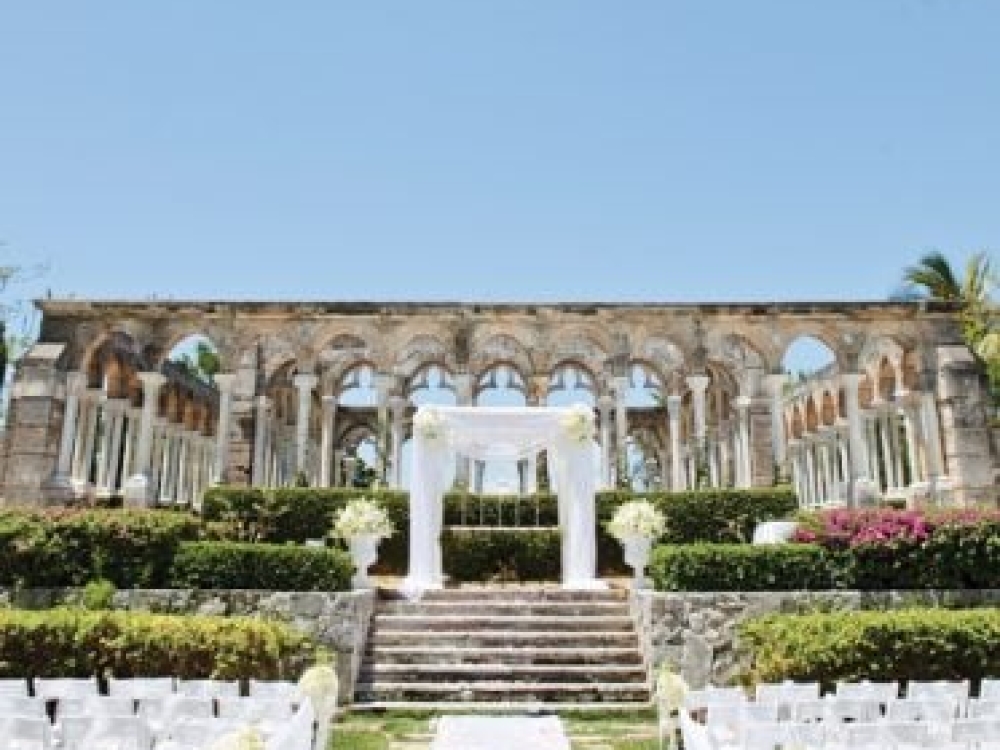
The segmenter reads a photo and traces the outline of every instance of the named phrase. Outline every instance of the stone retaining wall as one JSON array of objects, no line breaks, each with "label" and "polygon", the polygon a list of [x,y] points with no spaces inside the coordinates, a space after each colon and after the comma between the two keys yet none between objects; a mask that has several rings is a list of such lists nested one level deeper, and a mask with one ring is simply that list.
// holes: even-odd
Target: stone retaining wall
[{"label": "stone retaining wall", "polygon": [[748,655],[739,650],[737,627],[743,620],[773,613],[797,613],[820,610],[824,611],[881,610],[918,606],[969,607],[1000,606],[1000,590],[928,590],[873,592],[847,591],[798,592],[715,592],[701,593],[640,591],[632,600],[633,613],[637,620],[641,643],[647,663],[652,667],[666,660],[680,671],[690,686],[701,687],[707,684],[723,685],[729,683],[749,665]]},{"label": "stone retaining wall", "polygon": [[[336,654],[341,704],[350,702],[364,653],[368,630],[375,603],[375,591],[331,592],[279,592],[244,590],[143,590],[116,590],[112,608],[126,610],[143,610],[161,613],[242,616],[261,616],[285,621],[307,633]],[[81,589],[31,589],[22,591],[0,590],[0,606],[13,606],[29,609],[41,609],[79,601]]]}]

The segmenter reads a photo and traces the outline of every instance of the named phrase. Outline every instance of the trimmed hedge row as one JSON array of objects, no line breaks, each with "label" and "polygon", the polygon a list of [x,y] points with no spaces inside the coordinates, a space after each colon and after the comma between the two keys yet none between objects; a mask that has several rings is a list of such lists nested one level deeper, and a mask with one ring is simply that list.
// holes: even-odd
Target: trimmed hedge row
[{"label": "trimmed hedge row", "polygon": [[341,590],[348,589],[352,563],[343,550],[296,546],[198,541],[204,527],[195,516],[169,511],[89,510],[29,513],[9,511],[0,514],[0,586],[41,587],[80,586],[94,579],[106,579],[119,588],[177,588],[181,587],[273,589],[278,590]]},{"label": "trimmed hedge row", "polygon": [[294,679],[318,657],[318,647],[302,633],[282,623],[254,618],[164,615],[141,613],[59,609],[42,611],[0,610],[0,678],[117,676],[176,676],[184,678],[255,679]]},{"label": "trimmed hedge row", "polygon": [[696,544],[656,547],[651,557],[650,571],[656,589],[670,591],[758,591],[820,589],[829,589],[833,585],[832,570],[824,550],[818,546],[802,544],[781,545]]},{"label": "trimmed hedge row", "polygon": [[443,561],[446,575],[457,581],[528,581],[559,580],[561,573],[561,536],[558,530],[548,529],[505,531],[454,528],[445,530],[442,537]]},{"label": "trimmed hedge row", "polygon": [[166,585],[171,588],[255,589],[282,591],[332,591],[349,590],[353,566],[349,556],[343,551],[335,549],[234,542],[196,542],[180,544]]},{"label": "trimmed hedge row", "polygon": [[[397,529],[393,537],[382,541],[375,573],[404,574],[408,560],[409,506],[408,493],[396,490],[370,490],[354,488],[291,488],[269,489],[234,487],[214,487],[205,492],[202,511],[205,521],[229,525],[231,538],[283,542],[322,537],[330,531],[333,514],[357,497],[369,497],[383,506]],[[667,516],[667,531],[662,541],[673,543],[706,542],[738,542],[748,540],[756,523],[789,516],[798,506],[793,492],[786,488],[717,490],[682,493],[651,493],[605,492],[597,494],[597,532],[598,568],[603,572],[626,572],[620,545],[604,529],[619,505],[634,499],[647,499]],[[557,526],[558,521],[557,498],[543,493],[522,501],[518,509],[510,497],[449,493],[444,500],[444,526],[515,525]],[[529,569],[534,565],[526,562],[521,568]]]},{"label": "trimmed hedge row", "polygon": [[981,679],[985,677],[1000,677],[1000,609],[953,610],[917,608],[908,610],[819,613],[803,615],[772,615],[742,624],[740,628],[741,646],[752,655],[752,667],[742,677],[748,682],[776,682],[786,679],[820,682],[831,688],[836,681],[884,681]]}]

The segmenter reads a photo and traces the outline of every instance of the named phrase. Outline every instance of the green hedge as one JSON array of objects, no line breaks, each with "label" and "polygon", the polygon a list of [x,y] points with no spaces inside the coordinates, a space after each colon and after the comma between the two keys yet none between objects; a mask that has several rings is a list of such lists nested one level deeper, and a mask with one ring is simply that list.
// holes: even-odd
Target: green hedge
[{"label": "green hedge", "polygon": [[285,624],[255,618],[159,615],[131,612],[97,612],[69,609],[38,611],[0,610],[0,678],[118,676],[175,676],[183,678],[258,679],[294,679],[317,658],[318,647],[305,636]]},{"label": "green hedge", "polygon": [[169,582],[169,588],[256,589],[280,591],[328,591],[349,590],[353,567],[349,555],[341,550],[288,545],[228,542],[195,542],[181,544],[174,559]]},{"label": "green hedge", "polygon": [[177,546],[183,541],[199,539],[203,526],[196,517],[182,513],[157,511],[105,510],[64,510],[55,512],[26,512],[6,511],[0,514],[0,555],[5,563],[0,568],[0,585],[66,586],[83,584],[94,578],[106,578],[119,587],[156,586],[167,580]]},{"label": "green hedge", "polygon": [[455,581],[528,581],[559,580],[561,573],[561,536],[557,530],[548,529],[505,531],[470,529],[446,529],[442,536],[442,551],[445,574]]},{"label": "green hedge", "polygon": [[953,610],[920,608],[907,610],[821,613],[802,615],[773,615],[743,623],[740,628],[741,645],[752,657],[752,666],[743,676],[747,682],[776,682],[785,679],[819,681],[829,686],[838,681],[952,680],[965,679],[976,681],[984,677],[1000,677],[1000,609]]},{"label": "green hedge", "polygon": [[[375,573],[404,575],[407,567],[409,522],[407,492],[350,488],[296,488],[266,489],[238,487],[213,487],[205,493],[202,513],[206,521],[230,524],[232,538],[255,539],[273,542],[302,541],[323,536],[331,526],[333,513],[357,497],[368,497],[383,505],[396,527],[396,535],[382,542]],[[710,490],[682,493],[654,493],[604,492],[597,494],[597,530],[598,568],[605,573],[627,573],[619,544],[603,528],[620,504],[635,499],[648,499],[667,516],[667,532],[662,541],[678,544],[694,542],[736,542],[748,540],[756,523],[787,517],[798,507],[793,491],[784,487],[740,490]],[[444,500],[444,526],[512,525],[555,526],[558,522],[557,498],[544,492],[521,502],[517,511],[511,497],[448,493]]]},{"label": "green hedge", "polygon": [[694,544],[690,545],[665,545],[655,548],[651,557],[650,570],[656,589],[667,591],[748,591],[828,589],[833,586],[833,569],[824,550],[817,546],[804,544],[780,545]]}]

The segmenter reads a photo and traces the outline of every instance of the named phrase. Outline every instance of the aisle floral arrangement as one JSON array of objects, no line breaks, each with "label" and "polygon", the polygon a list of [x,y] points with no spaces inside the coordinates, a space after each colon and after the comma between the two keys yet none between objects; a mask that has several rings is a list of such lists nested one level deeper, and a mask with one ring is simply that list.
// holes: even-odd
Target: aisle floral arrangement
[{"label": "aisle floral arrangement", "polygon": [[266,750],[266,745],[263,736],[258,728],[252,724],[224,735],[210,745],[208,750]]}]

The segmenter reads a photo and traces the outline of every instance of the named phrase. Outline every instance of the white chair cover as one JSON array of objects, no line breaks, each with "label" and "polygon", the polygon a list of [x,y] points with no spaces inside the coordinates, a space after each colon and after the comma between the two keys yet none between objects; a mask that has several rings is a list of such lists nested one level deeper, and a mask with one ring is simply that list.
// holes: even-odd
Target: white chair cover
[{"label": "white chair cover", "polygon": [[124,697],[136,699],[170,695],[174,693],[174,677],[155,677],[115,678],[108,678],[108,692],[111,697]]},{"label": "white chair cover", "polygon": [[4,696],[19,697],[27,697],[30,695],[28,682],[26,679],[14,678],[4,678],[0,680],[0,695]]},{"label": "white chair cover", "polygon": [[53,745],[51,727],[47,718],[29,717],[8,717],[0,717],[0,736],[5,746],[22,750],[49,750]]},{"label": "white chair cover", "polygon": [[47,721],[46,704],[44,700],[37,698],[31,698],[24,696],[5,696],[0,693],[0,716],[14,716],[38,718],[45,718]]},{"label": "white chair cover", "polygon": [[178,679],[175,684],[176,693],[183,696],[212,698],[221,697],[238,697],[240,693],[240,683],[236,681],[205,679],[182,680]]},{"label": "white chair cover", "polygon": [[34,692],[36,697],[40,697],[48,700],[62,698],[99,696],[97,678],[34,678]]}]

